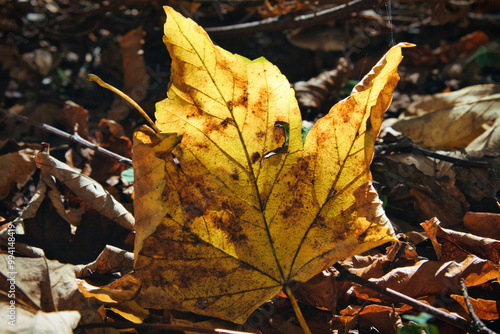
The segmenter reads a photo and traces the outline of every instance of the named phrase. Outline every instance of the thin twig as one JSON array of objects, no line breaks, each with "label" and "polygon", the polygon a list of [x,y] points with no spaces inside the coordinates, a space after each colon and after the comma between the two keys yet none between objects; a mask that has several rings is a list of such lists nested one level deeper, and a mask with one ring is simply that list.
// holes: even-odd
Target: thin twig
[{"label": "thin twig", "polygon": [[489,168],[493,165],[487,161],[481,161],[467,160],[449,156],[430,151],[419,147],[414,146],[412,149],[423,154],[423,155],[427,156],[444,161],[452,163],[457,166],[469,167],[484,168]]},{"label": "thin twig", "polygon": [[337,6],[309,14],[300,15],[295,17],[291,17],[287,15],[270,18],[264,20],[226,26],[218,27],[212,27],[204,28],[211,36],[220,35],[234,35],[253,34],[258,32],[281,31],[289,29],[293,29],[299,27],[308,27],[316,25],[320,23],[346,17],[352,13],[361,11],[372,7],[372,1],[362,0],[354,0]]},{"label": "thin twig", "polygon": [[8,117],[13,117],[17,119],[53,134],[71,141],[91,149],[100,154],[111,158],[117,160],[121,164],[129,166],[132,166],[132,160],[103,148],[91,142],[84,139],[77,134],[72,135],[68,133],[44,123],[40,123],[29,118],[25,116],[13,114],[6,110],[0,107],[0,112],[4,113]]},{"label": "thin twig", "polygon": [[423,312],[425,312],[431,315],[455,326],[463,329],[467,331],[473,327],[469,321],[457,315],[453,315],[419,301],[396,291],[376,284],[349,272],[348,270],[338,263],[333,266],[340,272],[340,278],[356,283],[389,297],[411,306]]},{"label": "thin twig", "polygon": [[237,331],[221,329],[210,329],[188,326],[177,325],[163,324],[149,324],[144,323],[140,324],[123,322],[108,322],[104,323],[92,323],[79,325],[77,328],[83,329],[94,328],[110,328],[123,329],[141,329],[158,330],[179,331],[183,331],[200,333],[215,334],[253,334],[255,333]]},{"label": "thin twig", "polygon": [[472,333],[489,334],[496,334],[495,332],[486,327],[484,323],[478,318],[470,302],[467,289],[465,285],[465,282],[463,278],[460,281],[461,286],[464,298],[464,301],[470,316],[473,319],[471,331]]}]

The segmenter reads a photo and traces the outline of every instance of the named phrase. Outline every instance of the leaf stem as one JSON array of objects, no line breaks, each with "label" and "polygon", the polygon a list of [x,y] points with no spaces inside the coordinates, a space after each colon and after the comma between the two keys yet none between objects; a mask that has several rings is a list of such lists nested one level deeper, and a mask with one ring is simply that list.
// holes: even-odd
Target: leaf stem
[{"label": "leaf stem", "polygon": [[305,334],[311,334],[311,332],[303,316],[299,306],[293,294],[293,293],[288,285],[284,285],[284,289],[286,294],[290,300],[292,304],[292,306],[301,326]]},{"label": "leaf stem", "polygon": [[136,102],[123,92],[113,86],[106,83],[100,78],[97,76],[93,74],[88,74],[88,78],[86,78],[90,81],[94,81],[101,86],[112,91],[123,98],[127,101],[138,110],[141,114],[148,122],[157,133],[161,133],[161,131],[147,114]]}]

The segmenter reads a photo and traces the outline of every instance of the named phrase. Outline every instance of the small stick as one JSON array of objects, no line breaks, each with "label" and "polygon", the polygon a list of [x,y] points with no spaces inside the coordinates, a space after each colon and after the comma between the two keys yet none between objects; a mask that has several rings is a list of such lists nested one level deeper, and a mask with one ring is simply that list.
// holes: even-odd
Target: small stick
[{"label": "small stick", "polygon": [[465,282],[463,278],[460,281],[461,286],[464,298],[465,304],[469,313],[469,314],[473,320],[471,331],[474,333],[496,334],[495,332],[486,327],[484,323],[478,318],[474,311],[473,307],[470,302],[467,289],[465,285]]},{"label": "small stick", "polygon": [[138,110],[141,114],[148,122],[157,133],[161,133],[161,131],[147,114],[136,102],[127,95],[118,89],[113,86],[106,83],[101,79],[97,76],[93,74],[88,74],[88,79],[89,81],[93,81],[100,85],[102,87],[108,89],[112,91],[123,98]]},{"label": "small stick", "polygon": [[340,272],[340,278],[356,283],[389,297],[397,300],[408,305],[412,306],[421,311],[427,313],[455,326],[466,330],[470,330],[472,326],[467,320],[459,316],[453,315],[419,301],[396,291],[376,284],[356,275],[352,274],[348,270],[338,263],[333,266]]},{"label": "small stick", "polygon": [[330,21],[334,19],[342,18],[347,16],[354,12],[361,11],[372,7],[372,2],[365,0],[354,0],[337,6],[320,11],[291,18],[287,15],[266,19],[264,20],[219,27],[211,27],[203,28],[211,35],[233,35],[252,34],[264,31],[279,31],[301,27],[307,27],[316,25],[323,22]]},{"label": "small stick", "polygon": [[2,108],[0,108],[0,112],[4,113],[8,117],[13,117],[17,119],[53,134],[71,141],[83,146],[89,148],[102,155],[112,158],[116,160],[121,164],[128,166],[132,166],[132,160],[128,158],[115,153],[99,146],[83,138],[77,134],[72,135],[66,132],[44,123],[40,123],[22,115],[18,115],[10,113],[9,111]]}]

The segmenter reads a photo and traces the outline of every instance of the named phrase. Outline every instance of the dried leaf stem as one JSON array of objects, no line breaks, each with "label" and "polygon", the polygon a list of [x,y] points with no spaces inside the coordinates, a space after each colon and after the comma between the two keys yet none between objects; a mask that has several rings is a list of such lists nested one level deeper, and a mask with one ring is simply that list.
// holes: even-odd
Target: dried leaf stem
[{"label": "dried leaf stem", "polygon": [[89,74],[88,79],[89,81],[93,81],[100,85],[102,87],[108,89],[112,91],[123,98],[138,110],[141,114],[148,122],[157,133],[161,133],[161,131],[147,114],[136,102],[123,92],[113,86],[106,83],[100,78],[97,76],[93,74]]},{"label": "dried leaf stem", "polygon": [[468,331],[474,328],[474,325],[462,317],[448,313],[424,303],[391,289],[376,284],[349,272],[348,270],[338,263],[333,266],[340,272],[340,278],[349,281],[356,283],[389,297],[411,306],[423,312],[425,312],[435,317],[462,329]]},{"label": "dried leaf stem", "polygon": [[132,166],[132,160],[128,158],[115,153],[99,146],[83,138],[76,133],[72,135],[66,132],[44,123],[40,123],[22,115],[18,115],[11,113],[6,109],[0,108],[0,112],[4,113],[8,117],[12,117],[34,126],[48,132],[71,141],[83,146],[91,149],[100,154],[111,158],[117,160],[121,164],[129,166]]},{"label": "dried leaf stem", "polygon": [[284,285],[284,288],[285,292],[289,299],[291,303],[295,313],[303,330],[305,334],[311,334],[311,332],[302,314],[302,313],[293,293],[288,285]]}]

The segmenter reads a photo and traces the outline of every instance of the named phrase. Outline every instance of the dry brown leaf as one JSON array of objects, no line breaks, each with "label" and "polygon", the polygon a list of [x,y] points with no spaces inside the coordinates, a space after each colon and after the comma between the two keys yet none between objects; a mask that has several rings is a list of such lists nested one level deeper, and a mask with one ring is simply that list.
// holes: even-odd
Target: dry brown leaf
[{"label": "dry brown leaf", "polygon": [[[17,319],[19,327],[26,326],[29,333],[40,333],[36,328],[54,328],[54,324],[60,325],[64,328],[76,328],[77,323],[94,323],[103,322],[100,316],[78,290],[73,266],[44,258],[33,259],[29,258],[15,257],[14,263],[9,262],[9,255],[0,254],[0,294],[0,302],[12,304],[11,300],[15,300],[15,309],[26,316]],[[2,318],[6,319],[7,308],[1,307]],[[15,298],[10,298],[8,293],[14,290]],[[98,333],[95,329],[92,333]],[[62,313],[62,311],[70,311]]]},{"label": "dry brown leaf", "polygon": [[464,148],[485,131],[483,125],[495,123],[499,115],[500,103],[500,85],[479,85],[468,87],[454,92],[437,94],[427,97],[409,106],[407,114],[415,116],[403,116],[391,127],[407,135],[417,144],[431,149],[454,150]]},{"label": "dry brown leaf", "polygon": [[42,172],[52,175],[62,182],[74,193],[81,198],[99,213],[129,230],[133,230],[134,226],[134,217],[98,183],[92,179],[75,171],[65,164],[53,158],[46,152],[40,152],[34,157],[38,168],[42,169]]},{"label": "dry brown leaf", "polygon": [[482,212],[467,212],[463,220],[464,226],[470,231],[474,234],[480,236],[500,240],[500,214],[496,213]]},{"label": "dry brown leaf", "polygon": [[90,273],[95,273],[103,275],[118,272],[128,272],[132,270],[133,264],[133,253],[107,244],[103,251],[99,255],[95,261],[85,265],[77,265],[75,268],[76,277],[85,277],[90,275]]},{"label": "dry brown leaf", "polygon": [[[28,181],[36,167],[33,157],[36,152],[35,150],[28,148],[21,149],[16,143],[15,146],[19,148],[8,150],[8,153],[2,154],[0,156],[0,200],[5,198],[12,192],[16,191]],[[11,140],[5,140],[0,143],[0,151],[7,143]]]},{"label": "dry brown leaf", "polygon": [[[340,316],[348,318],[345,320],[350,320],[349,318],[353,317],[357,323],[356,328],[369,328],[373,326],[381,333],[393,334],[397,333],[398,328],[402,326],[402,321],[397,311],[392,307],[373,304],[364,307],[358,306],[350,306],[340,312]],[[337,329],[341,330],[344,328],[339,328]],[[341,321],[341,323],[346,321]]]},{"label": "dry brown leaf", "polygon": [[143,40],[145,33],[141,26],[125,34],[120,42],[123,59],[124,82],[123,89],[124,93],[137,102],[142,101],[146,95],[149,84],[149,75],[147,74],[145,62],[144,62],[142,46],[144,42]]},{"label": "dry brown leaf", "polygon": [[61,118],[72,131],[76,129],[76,133],[81,137],[87,140],[90,140],[89,135],[88,128],[89,114],[87,110],[81,106],[71,101],[66,101],[64,108],[63,107]]},{"label": "dry brown leaf", "polygon": [[[396,268],[380,278],[372,278],[371,281],[377,284],[394,290],[413,298],[417,298],[427,296],[437,296],[445,298],[447,294],[459,292],[461,288],[459,282],[462,277],[465,281],[467,287],[479,285],[493,279],[500,277],[500,273],[492,262],[481,259],[473,255],[470,255],[465,257],[457,258],[453,261],[435,261],[423,260],[418,262],[412,266]],[[361,298],[375,301],[388,300],[388,298],[380,295],[364,287],[356,286],[351,293],[355,296]]]},{"label": "dry brown leaf", "polygon": [[[469,297],[469,300],[474,310],[474,312],[480,319],[489,321],[490,320],[495,320],[499,318],[500,308],[500,301],[496,300],[489,300],[478,298],[477,299]],[[463,296],[459,295],[452,294],[450,297],[454,299],[466,310],[467,310],[466,304]]]},{"label": "dry brown leaf", "polygon": [[[97,139],[99,146],[120,155],[128,158],[132,158],[132,143],[130,139],[125,136],[125,132],[122,126],[118,123],[114,121],[105,119],[101,119],[98,126],[99,131],[96,134]],[[92,171],[89,177],[102,184],[112,176],[118,176],[128,167],[115,160],[103,155],[95,154],[91,162]]]},{"label": "dry brown leaf", "polygon": [[[446,226],[454,225],[460,223],[469,206],[463,195],[452,183],[437,180],[435,174],[428,175],[417,168],[417,165],[425,171],[429,172],[428,165],[424,164],[419,160],[416,160],[409,156],[396,155],[395,160],[391,155],[386,157],[385,162],[391,173],[387,173],[386,178],[391,188],[398,190],[395,184],[404,184],[410,190],[407,190],[409,196],[413,197],[412,204],[416,214],[417,222],[437,216]],[[443,168],[443,174],[450,175],[450,173],[446,173],[445,168]]]},{"label": "dry brown leaf", "polygon": [[73,334],[80,320],[81,316],[78,311],[67,311],[49,312],[37,311],[36,313],[32,313],[17,305],[15,312],[12,319],[15,319],[14,325],[10,325],[10,319],[5,311],[11,306],[8,302],[0,301],[1,317],[5,321],[2,327],[2,333],[7,334],[16,334],[20,333],[27,334],[50,334],[54,333],[63,334]]},{"label": "dry brown leaf", "polygon": [[455,184],[466,197],[473,211],[500,212],[500,206],[498,203],[497,193],[500,189],[500,181],[497,174],[494,170],[487,168],[478,168],[458,166],[454,166],[453,169],[455,173]]},{"label": "dry brown leaf", "polygon": [[491,262],[496,263],[500,262],[500,241],[493,239],[480,237],[472,234],[460,232],[443,228],[439,224],[439,220],[434,218],[421,224],[432,241],[434,245],[439,245],[441,256],[437,255],[440,260],[451,260],[455,258],[455,256],[465,254],[473,254],[484,259],[490,260]]}]

